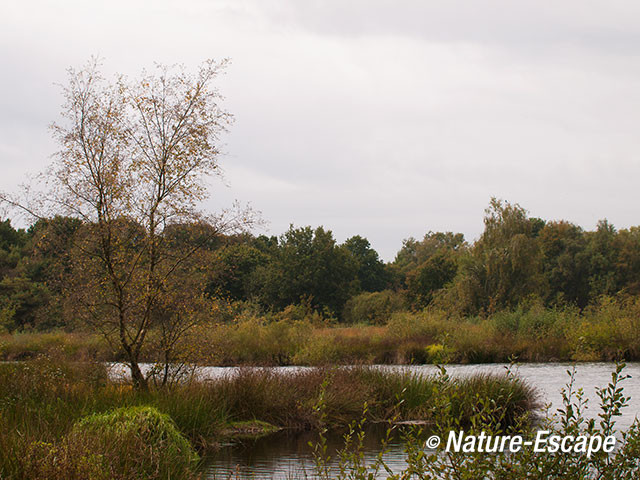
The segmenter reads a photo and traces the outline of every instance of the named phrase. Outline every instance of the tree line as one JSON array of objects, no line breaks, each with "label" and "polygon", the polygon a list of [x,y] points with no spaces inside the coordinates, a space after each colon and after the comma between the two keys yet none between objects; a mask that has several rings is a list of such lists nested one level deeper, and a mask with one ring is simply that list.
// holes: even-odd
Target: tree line
[{"label": "tree line", "polygon": [[[265,311],[281,311],[290,305],[301,305],[340,322],[384,322],[386,314],[394,310],[432,307],[458,314],[481,315],[515,307],[534,296],[550,307],[567,304],[583,308],[604,295],[637,295],[640,291],[640,227],[617,230],[606,220],[600,221],[594,231],[587,231],[567,221],[548,221],[529,217],[525,209],[516,204],[492,199],[484,218],[485,230],[476,242],[469,244],[461,233],[429,232],[420,240],[407,238],[392,262],[384,263],[366,238],[356,235],[339,244],[331,232],[323,227],[291,227],[280,236],[253,235],[249,233],[226,235],[208,231],[196,223],[175,224],[162,232],[162,240],[170,246],[167,255],[187,251],[196,244],[200,253],[171,281],[172,299],[187,300],[194,307],[194,298],[200,298],[203,314],[212,312],[211,305],[249,303]],[[15,229],[8,218],[0,223],[0,324],[5,331],[75,328],[73,303],[82,289],[81,271],[73,266],[80,239],[90,226],[75,218],[59,216],[37,221],[27,229]],[[176,305],[165,305],[165,309],[176,309]],[[163,315],[157,306],[154,315]]]}]

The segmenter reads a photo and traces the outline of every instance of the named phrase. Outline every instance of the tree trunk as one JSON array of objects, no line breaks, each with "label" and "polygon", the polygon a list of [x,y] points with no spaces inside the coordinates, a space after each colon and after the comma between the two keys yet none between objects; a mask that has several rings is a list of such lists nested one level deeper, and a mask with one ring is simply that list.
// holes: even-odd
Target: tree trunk
[{"label": "tree trunk", "polygon": [[133,383],[134,388],[145,391],[148,390],[148,384],[146,379],[142,373],[138,364],[136,360],[131,359],[129,363],[130,368],[131,372],[131,376]]}]

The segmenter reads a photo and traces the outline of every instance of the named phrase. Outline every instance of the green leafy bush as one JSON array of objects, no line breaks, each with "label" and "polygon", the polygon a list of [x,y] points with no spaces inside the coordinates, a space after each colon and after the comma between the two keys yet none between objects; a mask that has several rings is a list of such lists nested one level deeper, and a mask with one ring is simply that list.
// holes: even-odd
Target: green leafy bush
[{"label": "green leafy bush", "polygon": [[34,478],[84,478],[92,480],[105,479],[149,479],[188,478],[199,459],[197,453],[168,416],[151,407],[123,407],[107,413],[90,415],[78,421],[59,446],[37,442],[32,447],[31,454],[25,469]]},{"label": "green leafy bush", "polygon": [[347,323],[386,324],[393,313],[401,310],[405,307],[405,303],[402,297],[399,293],[389,290],[385,290],[378,292],[365,292],[350,298],[345,305],[343,312],[343,319]]}]

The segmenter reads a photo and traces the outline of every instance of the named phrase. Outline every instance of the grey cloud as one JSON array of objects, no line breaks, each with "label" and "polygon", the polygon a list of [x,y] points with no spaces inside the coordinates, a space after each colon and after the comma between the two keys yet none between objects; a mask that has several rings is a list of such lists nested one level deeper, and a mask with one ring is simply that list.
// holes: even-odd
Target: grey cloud
[{"label": "grey cloud", "polygon": [[273,20],[295,25],[321,33],[344,35],[405,35],[419,37],[430,41],[482,43],[514,48],[542,46],[563,43],[626,51],[639,45],[640,39],[636,26],[640,13],[640,6],[634,1],[596,2],[586,2],[579,0],[556,2],[497,0],[472,1],[466,0],[430,1],[357,0],[346,2],[338,0],[319,2],[283,2],[288,8],[288,16],[282,16],[283,4],[274,9]]},{"label": "grey cloud", "polygon": [[115,0],[108,3],[69,0],[62,2],[9,3],[0,17],[0,57],[3,69],[0,78],[0,190],[11,190],[28,172],[40,171],[55,148],[46,126],[57,117],[61,97],[53,82],[64,82],[67,66],[80,67],[92,53],[105,56],[105,71],[134,75],[155,61],[193,65],[208,57],[232,57],[232,65],[218,83],[227,107],[237,118],[224,142],[222,163],[230,189],[215,181],[206,208],[219,209],[238,197],[262,210],[273,234],[281,233],[290,224],[326,225],[342,240],[354,234],[366,235],[387,261],[392,258],[406,236],[420,237],[429,230],[462,231],[471,241],[482,231],[482,212],[492,194],[520,203],[538,217],[571,219],[589,229],[606,216],[619,228],[640,223],[637,216],[640,139],[635,133],[640,120],[640,6],[637,2],[531,1],[381,1],[189,0],[178,5],[168,0],[153,2]]}]

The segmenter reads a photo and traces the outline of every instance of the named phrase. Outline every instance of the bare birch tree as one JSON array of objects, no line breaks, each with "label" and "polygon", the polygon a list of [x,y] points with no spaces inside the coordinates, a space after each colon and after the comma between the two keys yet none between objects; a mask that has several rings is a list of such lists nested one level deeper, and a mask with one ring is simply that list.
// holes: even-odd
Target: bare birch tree
[{"label": "bare birch tree", "polygon": [[227,62],[205,61],[193,75],[181,67],[157,66],[152,73],[144,72],[138,80],[131,81],[122,76],[109,83],[100,75],[98,62],[94,61],[80,71],[69,70],[69,83],[65,86],[61,121],[51,126],[60,148],[47,175],[48,190],[44,200],[52,212],[81,218],[85,223],[76,243],[74,282],[70,294],[77,313],[97,329],[125,355],[134,385],[147,389],[147,381],[140,367],[140,361],[150,330],[155,327],[165,338],[160,343],[168,350],[193,323],[184,293],[174,296],[184,308],[175,305],[170,298],[176,283],[171,281],[203,246],[197,242],[178,248],[170,246],[164,233],[167,226],[183,224],[200,225],[212,234],[228,233],[250,226],[255,220],[251,212],[236,208],[215,216],[206,216],[196,208],[207,196],[206,177],[219,174],[219,138],[231,123],[233,117],[219,106],[221,98],[213,83]]}]

